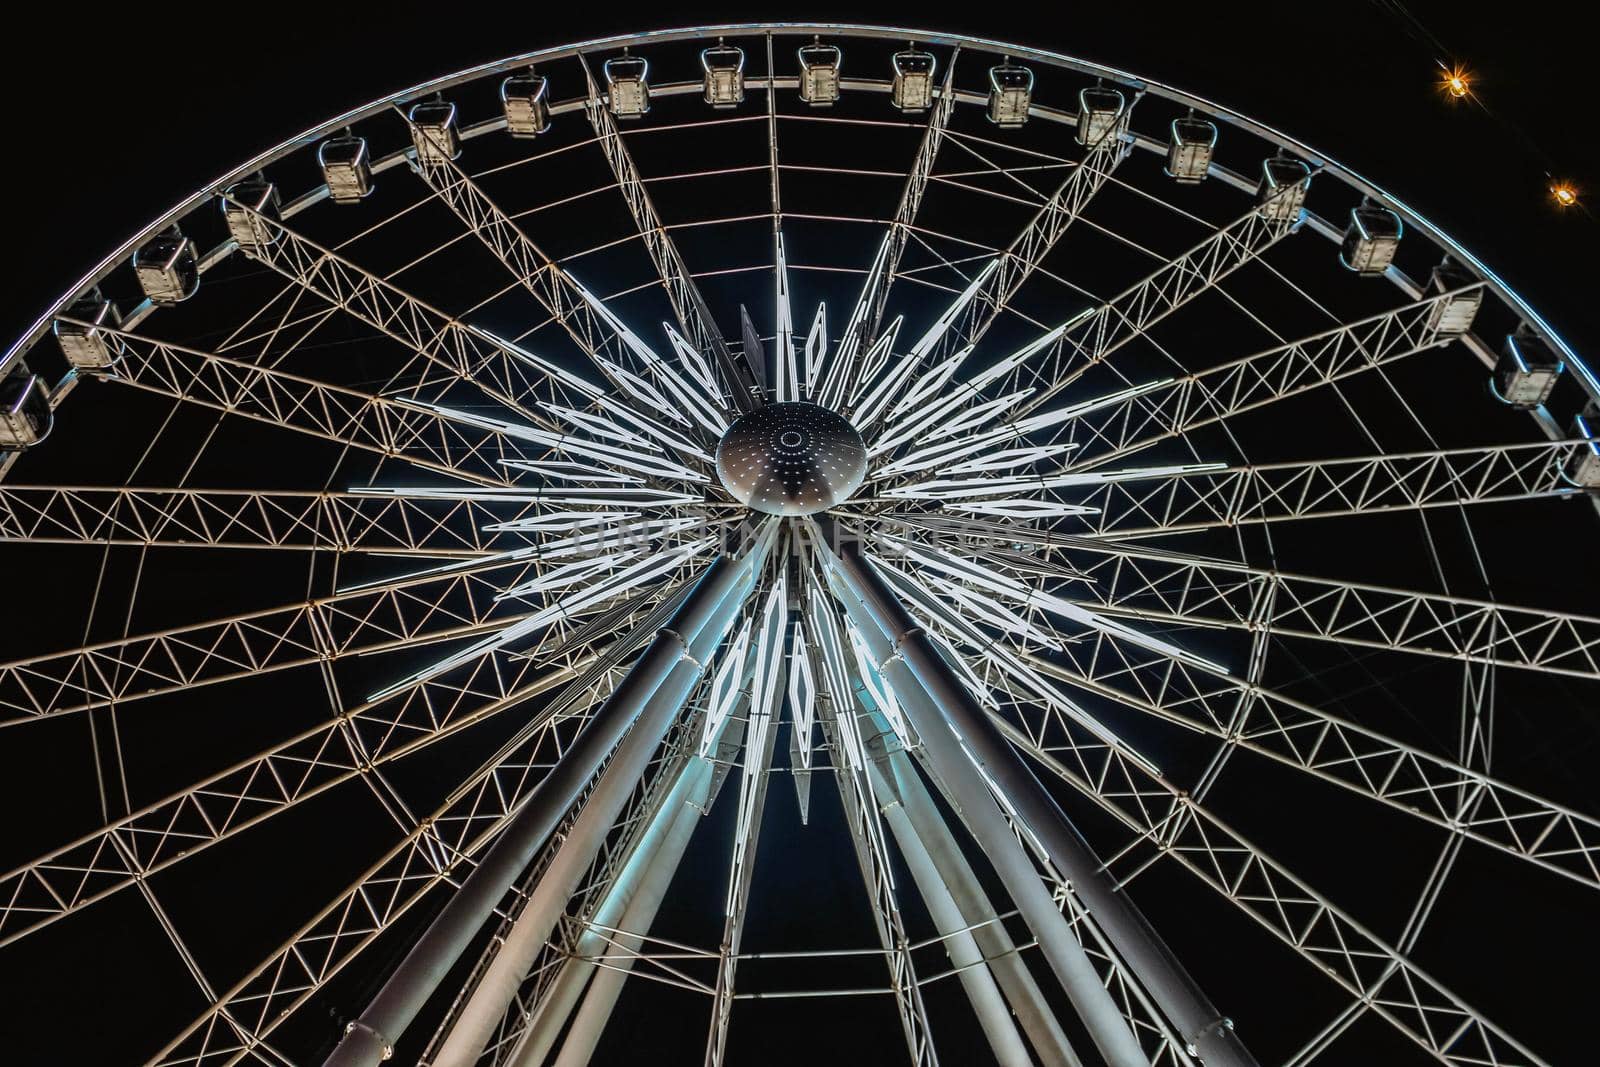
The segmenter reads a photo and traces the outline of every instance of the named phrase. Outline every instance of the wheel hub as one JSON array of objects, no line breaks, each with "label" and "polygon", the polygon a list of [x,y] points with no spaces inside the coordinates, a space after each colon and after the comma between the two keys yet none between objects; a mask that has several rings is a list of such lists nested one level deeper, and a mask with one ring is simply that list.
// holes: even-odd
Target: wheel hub
[{"label": "wheel hub", "polygon": [[767,514],[793,516],[815,514],[843,502],[862,484],[866,471],[866,448],[859,433],[845,417],[811,402],[785,402],[766,405],[735,420],[719,444],[716,459],[720,481],[738,501]]}]

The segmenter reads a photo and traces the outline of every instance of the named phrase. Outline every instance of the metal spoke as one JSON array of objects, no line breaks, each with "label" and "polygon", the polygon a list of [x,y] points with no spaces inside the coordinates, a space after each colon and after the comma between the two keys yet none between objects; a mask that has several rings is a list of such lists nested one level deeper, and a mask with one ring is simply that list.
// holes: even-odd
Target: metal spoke
[{"label": "metal spoke", "polygon": [[1482,289],[1475,285],[1434,296],[1167,383],[1161,389],[1100,410],[1073,423],[1079,446],[1073,467],[1096,466],[1198,428],[1448,343],[1465,331],[1469,323],[1441,314]]},{"label": "metal spoke", "polygon": [[1298,218],[1272,219],[1259,210],[1250,211],[1103,304],[1072,319],[1064,333],[1036,356],[1016,368],[995,387],[996,395],[1007,395],[1026,387],[1035,390],[1017,412],[1022,415],[1038,409],[1075,383],[1085,372],[1140,335],[1151,326],[1256,259],[1298,228]]},{"label": "metal spoke", "polygon": [[[347,492],[306,492],[157,487],[51,486],[0,484],[0,540],[84,544],[291,549],[381,553],[385,555],[476,558],[513,543],[503,534],[485,527],[538,513],[538,504],[518,503],[499,509],[473,499],[445,500]],[[602,538],[598,519],[595,540]]]},{"label": "metal spoke", "polygon": [[1565,479],[1564,470],[1574,455],[1588,446],[1585,442],[1557,441],[1188,471],[1158,477],[1105,481],[1074,498],[1073,504],[1099,512],[1086,518],[1091,533],[1116,538],[1141,537],[1258,523],[1578,495],[1583,492]]},{"label": "metal spoke", "polygon": [[[0,943],[13,941],[341,784],[374,773],[385,764],[413,754],[509,708],[514,708],[576,678],[587,684],[605,675],[632,646],[624,640],[597,654],[573,639],[575,632],[553,633],[532,650],[490,652],[446,680],[422,680],[391,696],[367,702],[146,807],[0,877]],[[650,599],[629,602],[624,617],[608,616],[616,624],[663,610]]]},{"label": "metal spoke", "polygon": [[435,399],[454,384],[467,383],[483,395],[496,399],[532,424],[551,426],[538,410],[539,397],[565,399],[558,375],[551,373],[547,365],[506,341],[450,316],[279,222],[254,212],[248,205],[237,204],[270,233],[274,240],[249,246],[248,254],[302,288],[326,300],[424,359],[424,368],[414,386],[416,392]]},{"label": "metal spoke", "polygon": [[747,410],[752,406],[757,380],[747,363],[736,361],[652,202],[639,171],[585,62],[583,69],[588,88],[585,111],[630,212],[684,335],[698,352],[709,357],[723,379],[737,410]]},{"label": "metal spoke", "polygon": [[841,337],[840,352],[845,353],[868,350],[877,341],[885,307],[911,231],[933,172],[956,99],[952,90],[953,78],[959,54],[959,45],[946,65],[942,84],[934,99],[918,150],[907,172],[904,186],[886,236],[882,267],[871,275],[858,301],[864,312],[851,318],[856,330]]},{"label": "metal spoke", "polygon": [[[1545,1063],[1430,976],[1215,816],[1159,778],[1142,806],[1094,787],[1019,732],[1012,732],[1010,740],[1044,767],[1084,793],[1240,909],[1441,1062],[1461,1065]],[[1140,810],[1161,807],[1175,796],[1180,809],[1177,817],[1156,823]]]},{"label": "metal spoke", "polygon": [[[324,661],[325,657],[371,652],[496,630],[517,616],[499,602],[503,575],[468,571],[386,583],[299,603],[9,662],[0,667],[0,722],[13,723],[68,713]],[[529,564],[510,564],[525,572]]]},{"label": "metal spoke", "polygon": [[515,443],[495,433],[456,423],[394,399],[354,390],[125,331],[105,331],[118,360],[103,373],[105,380],[123,383],[148,391],[381,455],[401,457],[418,466],[469,482],[504,485],[508,478],[499,460],[522,455]]}]

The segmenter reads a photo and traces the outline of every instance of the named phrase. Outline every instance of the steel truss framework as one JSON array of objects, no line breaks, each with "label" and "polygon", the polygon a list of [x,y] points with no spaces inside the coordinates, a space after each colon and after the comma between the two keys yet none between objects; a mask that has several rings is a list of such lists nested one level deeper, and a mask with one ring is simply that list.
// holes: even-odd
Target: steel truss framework
[{"label": "steel truss framework", "polygon": [[[1600,892],[1600,817],[1495,771],[1495,703],[1529,677],[1588,696],[1600,679],[1600,619],[1491,582],[1480,517],[1512,515],[1559,532],[1591,521],[1576,474],[1594,442],[1567,439],[1564,408],[1598,399],[1588,370],[1492,273],[1379,189],[1276,132],[1171,88],[1026,48],[887,28],[724,26],[620,38],[511,59],[377,102],[256,161],[149,228],[229,223],[192,304],[96,320],[73,301],[95,283],[116,291],[121,250],[44,320],[97,340],[104,365],[73,367],[51,394],[61,430],[143,395],[171,409],[125,457],[4,453],[0,559],[79,553],[101,569],[79,637],[29,639],[0,661],[0,737],[58,759],[48,732],[87,727],[101,817],[0,876],[0,946],[86,930],[119,899],[142,898],[204,1004],[140,1054],[156,1065],[373,1064],[399,1054],[439,1067],[577,1065],[596,1055],[623,990],[660,987],[704,1005],[704,1063],[737,1062],[744,1002],[875,997],[912,1064],[936,1065],[957,1002],[997,1063],[1252,1065],[1267,1047],[1295,1065],[1366,1054],[1361,1019],[1424,1061],[1470,1065],[1550,1062],[1427,961],[1426,931],[1464,853],[1503,861],[1527,895],[1543,880]],[[219,965],[170,902],[190,871],[333,803],[377,819],[387,836],[365,867],[253,962]],[[1235,828],[1227,787],[1271,772],[1357,808],[1355,835],[1393,824],[1439,843],[1431,869],[1391,890],[1415,904],[1395,931],[1274,857],[1300,849]],[[750,512],[720,484],[716,448],[733,421],[767,404],[805,401],[847,414],[868,453],[866,483],[825,515],[783,519]],[[750,941],[788,780],[801,818],[848,841],[869,943],[773,953]],[[308,694],[313,711],[246,756],[213,762],[147,796],[122,740],[189,703],[280,684]],[[1193,905],[1265,934],[1260,956],[1328,978],[1332,1019],[1284,1036],[1270,1003],[1211,1003],[1217,961],[1178,959],[1161,932]],[[1533,421],[1447,418],[1463,390],[1421,387],[1484,373],[1489,329],[1523,323],[1567,355],[1575,373]],[[1305,160],[1307,177],[1273,190],[1214,161],[1222,207],[1187,201],[1151,158],[1185,108],[1271,154]],[[234,184],[347,125],[377,145],[369,203],[331,205],[328,188],[290,189],[280,210]],[[1367,198],[1411,223],[1404,255],[1356,301],[1303,265],[1313,251],[1336,272],[1329,215]],[[1117,110],[1091,116],[1089,99],[1032,99],[1024,132],[984,125],[987,69],[1006,56],[1121,89]],[[292,589],[193,621],[140,626],[141,610],[194,559],[245,559],[242,584]],[[679,937],[665,906],[687,857],[708,855],[708,815],[729,811],[717,938]],[[532,60],[549,80],[551,131],[514,143],[479,91]],[[886,120],[904,88],[854,58],[913,38],[935,54],[927,108]],[[846,49],[839,105],[825,112],[800,105],[794,50],[820,32]],[[711,85],[673,66],[720,37],[744,49],[740,111],[701,111]],[[1355,577],[1336,525],[1417,544],[1411,582]],[[225,439],[317,455],[270,486],[244,458],[214,485],[199,474]],[[1384,711],[1453,663],[1451,707],[1416,736]],[[793,958],[875,968],[871,985],[764,985],[769,966]],[[637,125],[616,53],[625,44],[671,56]],[[1193,875],[1177,908],[1144,890],[1167,867]],[[1375,684],[1344,694],[1303,684],[1360,668]],[[42,324],[5,357],[49,365]],[[438,92],[461,97],[460,122],[412,108]],[[880,196],[818,198],[818,184],[850,178]],[[1442,255],[1468,270],[1444,286],[1419,279]],[[913,149],[875,158],[850,139],[892,139]],[[770,303],[728,310],[770,271]],[[725,142],[714,161],[661,144]],[[340,1034],[305,1023],[330,1008],[349,1023]],[[113,604],[126,559],[134,591]],[[440,980],[477,951],[459,986]],[[232,714],[271,716],[252,696]]]}]

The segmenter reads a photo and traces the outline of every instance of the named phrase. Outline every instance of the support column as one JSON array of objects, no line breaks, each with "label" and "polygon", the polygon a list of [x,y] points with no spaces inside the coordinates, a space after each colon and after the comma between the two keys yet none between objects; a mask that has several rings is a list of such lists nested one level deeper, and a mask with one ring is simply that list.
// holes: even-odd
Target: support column
[{"label": "support column", "polygon": [[[997,1063],[1005,1067],[1032,1067],[1030,1059],[993,977],[954,899],[912,825],[902,803],[890,801],[880,807],[943,943],[950,961],[980,1023]],[[879,800],[895,797],[896,792],[886,779],[885,768],[876,761],[868,761]]]},{"label": "support column", "polygon": [[1234,1033],[1231,1021],[1221,1015],[1127,896],[1116,887],[1089,846],[953,671],[853,542],[841,546],[836,557],[843,578],[873,621],[892,642],[895,662],[941,714],[926,724],[916,723],[936,772],[949,788],[947,773],[957,773],[960,764],[987,772],[1088,909],[1113,946],[1192,1049],[1208,1067],[1256,1067],[1256,1062]]},{"label": "support column", "polygon": [[921,846],[926,850],[942,883],[947,886],[973,938],[1044,1067],[1081,1067],[1081,1063],[1031,972],[1024,961],[942,815],[937,810],[920,775],[904,752],[891,755],[885,774],[892,774],[906,816]]},{"label": "support column", "polygon": [[962,750],[961,742],[930,693],[921,687],[888,637],[868,605],[852,570],[839,574],[829,568],[838,595],[900,701],[902,709],[919,737],[930,763],[968,827],[983,848],[1087,1028],[1100,1053],[1111,1067],[1148,1067],[1148,1061],[1131,1030],[1010,827],[978,769]]},{"label": "support column", "polygon": [[[591,919],[593,925],[619,930],[647,931],[678,868],[698,820],[707,809],[715,767],[697,754],[691,754],[678,780],[651,821],[651,826]],[[585,958],[604,953],[605,937],[590,929],[579,936],[573,958],[568,958],[506,1061],[506,1067],[539,1067],[550,1052],[568,1018],[584,993],[591,975],[608,973]]]},{"label": "support column", "polygon": [[[689,793],[678,803],[660,847],[659,855],[633,894],[615,927],[621,932],[612,936],[623,957],[605,967],[583,964],[595,972],[553,1067],[581,1067],[589,1062],[634,963],[629,953],[638,952],[656,917],[677,867],[698,823],[711,779],[711,766],[697,755],[684,776],[692,779]],[[539,1059],[513,1057],[507,1067],[538,1067]]]},{"label": "support column", "polygon": [[[433,1067],[472,1067],[488,1043],[529,970],[672,723],[693,690],[741,606],[742,596],[726,595],[720,598],[641,710],[631,730],[624,736],[551,862],[531,892],[501,946],[483,972],[433,1060]],[[734,569],[739,576],[727,592],[746,590],[753,573],[750,565],[759,553],[754,553]]]},{"label": "support column", "polygon": [[[428,927],[358,1020],[349,1024],[342,1039],[325,1062],[325,1067],[373,1067],[392,1055],[394,1045],[431,996],[603,762],[671,672],[741,578],[749,576],[749,557],[737,565],[718,555],[668,623],[655,637],[561,760],[534,789],[488,851]],[[758,546],[749,556],[765,555]]]}]

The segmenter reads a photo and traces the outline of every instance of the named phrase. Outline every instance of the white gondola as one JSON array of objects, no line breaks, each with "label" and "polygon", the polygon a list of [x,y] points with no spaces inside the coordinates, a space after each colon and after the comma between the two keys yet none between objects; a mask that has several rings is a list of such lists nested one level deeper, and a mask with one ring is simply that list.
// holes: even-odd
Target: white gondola
[{"label": "white gondola", "polygon": [[1275,221],[1296,221],[1300,218],[1309,185],[1310,169],[1304,162],[1286,157],[1273,157],[1264,161],[1262,178],[1257,190],[1258,211],[1262,217]]},{"label": "white gondola", "polygon": [[369,150],[365,138],[348,134],[322,142],[318,149],[318,159],[330,197],[335,203],[356,203],[369,195],[373,187]]},{"label": "white gondola", "polygon": [[501,82],[500,93],[507,130],[514,138],[531,138],[545,132],[550,126],[550,113],[548,103],[548,79],[531,72],[509,76]]},{"label": "white gondola", "polygon": [[197,252],[193,243],[175,227],[149,240],[135,252],[132,263],[135,274],[144,293],[154,304],[166,306],[174,305],[192,296],[198,288],[200,277]]},{"label": "white gondola", "polygon": [[1382,276],[1394,260],[1403,231],[1402,219],[1394,211],[1374,205],[1363,205],[1352,210],[1351,218],[1341,245],[1340,260],[1345,267],[1363,276]]},{"label": "white gondola", "polygon": [[68,363],[78,370],[102,369],[112,365],[116,359],[106,332],[121,327],[121,317],[115,305],[103,296],[96,286],[77,299],[66,310],[66,319],[55,319],[52,330]]},{"label": "white gondola", "polygon": [[53,419],[47,388],[38,376],[30,373],[26,365],[18,362],[0,384],[0,451],[19,451],[36,445],[48,435]]},{"label": "white gondola", "polygon": [[802,100],[813,107],[832,106],[840,97],[840,68],[843,55],[838,47],[814,42],[797,50],[801,73],[799,84],[799,95]]},{"label": "white gondola", "polygon": [[1080,91],[1076,136],[1078,144],[1088,146],[1101,144],[1105,139],[1119,137],[1126,112],[1126,102],[1122,93],[1117,90],[1098,86]]},{"label": "white gondola", "polygon": [[1430,278],[1429,292],[1434,295],[1452,293],[1436,303],[1429,317],[1429,326],[1443,336],[1459,336],[1469,331],[1485,297],[1482,285],[1465,292],[1457,292],[1478,280],[1471,272],[1447,260],[1434,269]]},{"label": "white gondola", "polygon": [[648,82],[648,63],[644,58],[625,54],[605,61],[603,71],[608,89],[608,103],[611,113],[618,118],[637,118],[647,113],[650,107],[650,96]]},{"label": "white gondola", "polygon": [[1534,410],[1546,402],[1564,369],[1564,360],[1534,332],[1524,327],[1507,337],[1495,369],[1493,390],[1499,399],[1519,410]]},{"label": "white gondola", "polygon": [[1168,153],[1165,173],[1181,184],[1195,184],[1205,180],[1213,159],[1218,136],[1218,127],[1209,120],[1188,116],[1175,119],[1171,124]]},{"label": "white gondola", "polygon": [[233,185],[225,193],[221,201],[221,207],[231,235],[242,250],[251,251],[271,245],[278,239],[279,231],[270,223],[280,217],[280,197],[274,184],[258,179],[254,179]]},{"label": "white gondola", "polygon": [[1566,477],[1576,485],[1589,490],[1600,490],[1600,402],[1591,402],[1582,412],[1575,417],[1571,428],[1573,439],[1586,442],[1585,446],[1575,451],[1568,461],[1565,470]]},{"label": "white gondola", "polygon": [[925,111],[931,106],[933,98],[933,79],[936,68],[936,58],[930,53],[910,47],[892,56],[893,78],[891,89],[891,99],[895,107],[903,112],[910,113]]},{"label": "white gondola", "polygon": [[723,109],[735,107],[744,101],[744,74],[745,54],[743,49],[718,42],[717,46],[701,50],[700,59],[704,75],[704,102],[715,108]]},{"label": "white gondola", "polygon": [[989,69],[989,90],[987,116],[990,122],[1001,128],[1009,129],[1022,127],[1027,120],[1035,78],[1030,69],[1006,61]]},{"label": "white gondola", "polygon": [[413,145],[419,162],[441,164],[457,158],[461,153],[457,127],[457,111],[454,104],[441,100],[417,103],[410,109],[409,116]]}]

